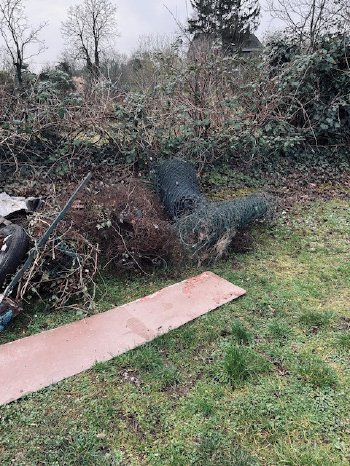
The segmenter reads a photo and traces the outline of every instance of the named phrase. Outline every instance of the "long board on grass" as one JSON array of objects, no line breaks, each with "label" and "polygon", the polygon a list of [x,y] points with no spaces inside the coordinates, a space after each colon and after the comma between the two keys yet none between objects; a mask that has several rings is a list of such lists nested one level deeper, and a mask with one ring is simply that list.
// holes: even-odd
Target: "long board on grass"
[{"label": "long board on grass", "polygon": [[109,360],[151,340],[245,294],[244,290],[210,272],[205,273],[168,287],[153,294],[103,313],[0,346],[0,404],[5,404],[18,399],[29,393],[34,392],[91,368],[95,363]]}]

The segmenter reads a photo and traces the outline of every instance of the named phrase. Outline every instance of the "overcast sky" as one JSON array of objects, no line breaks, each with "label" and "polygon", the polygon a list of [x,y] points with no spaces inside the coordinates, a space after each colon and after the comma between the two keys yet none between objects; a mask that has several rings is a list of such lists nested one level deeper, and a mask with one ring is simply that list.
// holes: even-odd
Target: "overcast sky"
[{"label": "overcast sky", "polygon": [[[150,35],[170,35],[179,30],[173,17],[174,15],[180,23],[185,24],[187,18],[191,13],[190,0],[113,0],[117,7],[117,16],[119,37],[116,38],[116,49],[123,54],[130,54],[138,45],[141,36]],[[45,41],[47,50],[33,60],[37,69],[46,63],[55,64],[64,48],[64,42],[60,33],[61,22],[66,18],[68,7],[82,2],[78,0],[25,0],[28,21],[36,25],[47,20],[48,24],[40,35]],[[271,20],[264,13],[257,34],[261,39],[266,30],[271,27]]]}]

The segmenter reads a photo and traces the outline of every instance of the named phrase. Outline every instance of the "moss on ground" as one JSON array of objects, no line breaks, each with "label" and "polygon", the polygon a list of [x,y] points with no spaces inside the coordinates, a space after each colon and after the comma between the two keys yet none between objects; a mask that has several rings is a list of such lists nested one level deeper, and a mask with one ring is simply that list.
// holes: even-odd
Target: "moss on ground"
[{"label": "moss on ground", "polygon": [[[106,363],[96,365],[93,369],[0,409],[0,463],[6,465],[152,465],[156,466],[215,465],[349,465],[350,355],[350,269],[349,250],[350,212],[348,202],[340,199],[296,207],[273,226],[255,229],[252,252],[232,256],[211,270],[247,290],[246,296],[144,346]],[[132,300],[197,272],[197,268],[171,276],[152,276],[121,280],[109,278],[101,281],[98,294],[100,310]],[[71,313],[41,314],[38,309],[22,316],[7,333],[1,336],[1,343],[79,318],[81,314]]]}]

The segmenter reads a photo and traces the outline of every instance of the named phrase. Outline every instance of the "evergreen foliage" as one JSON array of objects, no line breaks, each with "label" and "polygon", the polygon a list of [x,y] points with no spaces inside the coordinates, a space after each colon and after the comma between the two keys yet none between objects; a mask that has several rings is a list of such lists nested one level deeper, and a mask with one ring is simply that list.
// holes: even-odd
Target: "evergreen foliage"
[{"label": "evergreen foliage", "polygon": [[[350,97],[349,62],[350,41],[349,37],[339,34],[327,34],[321,38],[317,44],[317,49],[312,52],[302,50],[292,49],[289,41],[281,41],[270,48],[269,61],[277,65],[271,69],[278,77],[278,90],[283,99],[278,108],[288,119],[290,124],[311,143],[313,139],[319,145],[343,144],[345,146],[349,143],[350,113],[349,107]],[[283,54],[281,50],[285,50],[284,63],[281,59]]]},{"label": "evergreen foliage", "polygon": [[220,40],[223,49],[226,53],[235,50],[239,50],[244,40],[253,32],[254,32],[259,24],[260,8],[259,4],[257,0],[191,0],[191,4],[195,11],[195,17],[188,20],[188,28],[189,32],[195,35],[208,34],[216,35]]}]

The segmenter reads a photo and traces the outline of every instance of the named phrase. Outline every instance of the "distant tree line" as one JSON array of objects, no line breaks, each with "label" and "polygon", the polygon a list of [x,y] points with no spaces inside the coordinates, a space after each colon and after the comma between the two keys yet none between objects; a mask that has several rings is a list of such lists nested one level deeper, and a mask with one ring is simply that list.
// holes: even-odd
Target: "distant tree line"
[{"label": "distant tree line", "polygon": [[[80,60],[89,77],[97,81],[107,70],[119,68],[118,58],[107,53],[118,34],[117,27],[117,7],[112,0],[83,0],[80,4],[70,7],[66,19],[62,24],[62,34],[66,41],[67,47],[65,55],[69,60]],[[218,39],[224,53],[231,54],[239,50],[244,42],[258,27],[261,15],[259,0],[190,0],[193,11],[185,29],[191,38],[212,36]],[[317,42],[323,34],[336,31],[348,31],[350,26],[350,11],[349,0],[268,0],[268,9],[272,17],[278,19],[284,26],[284,34],[299,44],[313,50]],[[39,35],[47,23],[42,23],[35,27],[30,24],[25,14],[25,0],[0,0],[0,32],[6,53],[11,63],[17,85],[21,87],[23,83],[23,74],[26,70],[30,59],[44,50],[45,46]]]},{"label": "distant tree line", "polygon": [[[62,25],[62,34],[68,44],[69,52],[73,58],[82,59],[89,74],[94,78],[98,78],[101,70],[101,57],[103,50],[108,45],[108,41],[117,35],[116,16],[116,7],[110,0],[84,0],[81,4],[69,8],[67,18]],[[0,32],[8,55],[15,70],[15,78],[18,85],[23,86],[23,72],[28,66],[28,60],[44,50],[44,43],[40,38],[40,33],[47,23],[41,24],[35,28],[30,25],[26,17],[24,8],[25,0],[0,0]]]}]

